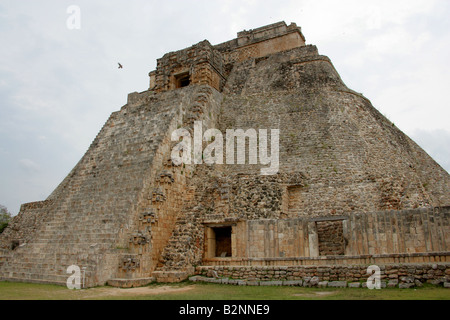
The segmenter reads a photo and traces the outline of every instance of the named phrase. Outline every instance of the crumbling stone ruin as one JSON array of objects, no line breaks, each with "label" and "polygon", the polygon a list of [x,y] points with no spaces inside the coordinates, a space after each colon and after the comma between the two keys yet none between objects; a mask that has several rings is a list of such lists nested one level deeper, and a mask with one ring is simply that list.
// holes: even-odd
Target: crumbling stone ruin
[{"label": "crumbling stone ruin", "polygon": [[[129,94],[127,104],[110,116],[82,159],[46,200],[22,205],[21,210],[0,238],[0,280],[66,284],[68,266],[76,265],[83,269],[86,287],[108,284],[123,287],[144,285],[152,281],[177,282],[194,275],[230,277],[238,281],[301,281],[305,283],[329,281],[356,281],[369,277],[364,273],[369,265],[380,265],[383,277],[396,284],[433,281],[437,283],[449,283],[449,248],[450,176],[432,158],[373,107],[368,99],[346,87],[328,57],[319,54],[315,46],[306,44],[301,28],[282,22],[239,33],[236,39],[217,45],[204,41],[185,49],[167,54],[157,61],[157,69],[150,73],[150,89],[144,92]],[[227,129],[279,129],[279,171],[271,175],[261,175],[262,164],[175,164],[170,154],[177,143],[170,138],[175,130],[185,127],[190,133],[198,120],[205,129],[215,128],[225,133]],[[248,142],[237,147],[248,153]]]}]

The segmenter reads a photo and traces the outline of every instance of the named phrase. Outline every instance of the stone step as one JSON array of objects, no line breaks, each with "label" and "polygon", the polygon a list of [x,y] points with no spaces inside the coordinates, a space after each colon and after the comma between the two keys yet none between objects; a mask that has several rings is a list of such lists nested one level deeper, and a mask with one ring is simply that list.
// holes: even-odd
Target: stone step
[{"label": "stone step", "polygon": [[127,288],[140,287],[145,286],[155,281],[155,278],[151,277],[146,278],[126,279],[112,279],[108,280],[107,284],[110,286],[122,288]]},{"label": "stone step", "polygon": [[76,243],[86,243],[94,241],[99,241],[103,240],[108,241],[117,238],[117,233],[115,234],[81,234],[77,235],[63,236],[59,234],[44,234],[38,239],[31,242],[34,243],[52,243],[56,246],[56,240],[59,245],[62,242],[67,242],[67,243],[71,242]]},{"label": "stone step", "polygon": [[[20,267],[14,266],[16,267],[10,267],[2,268],[0,272],[0,278],[23,278],[27,279],[34,278],[36,279],[40,277],[42,279],[46,277],[49,279],[61,278],[62,280],[63,278],[67,279],[71,274],[67,273],[67,269],[65,266],[64,268],[55,270],[50,268],[30,268]],[[86,271],[86,274],[89,274],[89,271]],[[92,269],[91,267],[86,270]]]},{"label": "stone step", "polygon": [[41,284],[52,284],[57,285],[66,286],[66,284],[67,278],[64,282],[62,281],[51,280],[35,279],[31,279],[25,280],[20,278],[2,277],[0,275],[0,281],[17,282],[23,282]]},{"label": "stone step", "polygon": [[93,244],[104,244],[109,243],[117,237],[115,237],[111,236],[107,237],[102,236],[104,237],[92,237],[88,239],[61,239],[57,237],[51,238],[45,238],[34,241],[29,243],[33,244],[33,243],[41,245],[51,246],[66,245],[70,246],[72,244],[89,245],[89,246]]},{"label": "stone step", "polygon": [[58,270],[66,270],[67,267],[74,264],[80,264],[78,265],[88,266],[92,264],[85,261],[79,261],[76,256],[70,256],[68,257],[52,259],[28,258],[21,260],[12,260],[3,262],[2,268],[0,271],[8,270],[31,269],[44,269],[46,270],[52,268]]},{"label": "stone step", "polygon": [[31,273],[23,272],[15,273],[13,272],[9,274],[0,274],[0,280],[6,281],[21,282],[37,283],[50,284],[55,284],[66,285],[67,280],[70,275],[59,275],[45,274]]},{"label": "stone step", "polygon": [[[16,268],[22,267],[27,268],[33,268],[37,267],[42,268],[49,266],[57,267],[61,265],[61,268],[66,267],[70,265],[77,264],[81,264],[86,265],[91,263],[87,261],[79,261],[76,256],[72,256],[68,257],[52,259],[36,259],[16,260],[12,260],[5,262],[3,262],[4,268],[9,268],[7,267]],[[93,258],[89,260],[94,260]]]},{"label": "stone step", "polygon": [[66,273],[67,267],[62,267],[55,269],[52,268],[52,266],[39,266],[35,265],[31,266],[25,265],[16,265],[12,266],[6,266],[2,269],[2,273],[17,272],[31,272],[32,270],[39,271],[44,271],[62,273]]}]

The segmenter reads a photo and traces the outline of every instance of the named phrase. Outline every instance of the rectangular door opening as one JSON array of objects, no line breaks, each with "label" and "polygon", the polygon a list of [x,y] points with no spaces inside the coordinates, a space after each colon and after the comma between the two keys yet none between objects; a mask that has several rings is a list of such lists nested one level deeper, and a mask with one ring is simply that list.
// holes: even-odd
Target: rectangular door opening
[{"label": "rectangular door opening", "polygon": [[190,82],[190,77],[189,72],[187,72],[175,76],[176,86],[176,88],[181,88],[185,87],[189,85],[191,81]]},{"label": "rectangular door opening", "polygon": [[205,257],[210,258],[229,258],[233,257],[233,253],[232,226],[207,226],[205,230],[206,241],[205,242]]},{"label": "rectangular door opening", "polygon": [[231,226],[229,227],[213,228],[213,229],[215,233],[216,245],[215,256],[218,257],[232,257],[232,249],[231,240],[232,228]]}]

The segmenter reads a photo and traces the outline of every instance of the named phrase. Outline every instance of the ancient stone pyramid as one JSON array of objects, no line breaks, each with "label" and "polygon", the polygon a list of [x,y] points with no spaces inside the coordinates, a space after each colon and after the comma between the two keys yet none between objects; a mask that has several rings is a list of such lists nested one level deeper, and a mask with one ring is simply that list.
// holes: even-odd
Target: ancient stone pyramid
[{"label": "ancient stone pyramid", "polygon": [[[20,213],[1,236],[0,278],[4,280],[66,284],[68,266],[76,265],[83,269],[86,287],[102,285],[132,286],[145,284],[151,281],[179,281],[214,266],[222,273],[242,267],[241,277],[249,278],[255,269],[260,277],[275,277],[306,266],[347,266],[377,264],[449,262],[449,246],[450,176],[433,159],[373,107],[368,99],[346,87],[329,59],[319,54],[315,46],[307,45],[299,27],[282,22],[239,33],[236,39],[217,45],[204,41],[184,50],[168,53],[158,60],[156,71],[150,72],[150,87],[148,91],[130,94],[126,105],[111,115],[81,160],[50,196],[44,201],[22,205]],[[186,128],[190,133],[199,120],[204,130],[215,128],[225,133],[227,129],[279,129],[279,170],[273,175],[261,175],[262,164],[173,164],[171,153],[176,142],[171,141],[171,135],[177,129]],[[278,266],[285,271],[273,274]],[[300,275],[290,272],[291,279]]]}]

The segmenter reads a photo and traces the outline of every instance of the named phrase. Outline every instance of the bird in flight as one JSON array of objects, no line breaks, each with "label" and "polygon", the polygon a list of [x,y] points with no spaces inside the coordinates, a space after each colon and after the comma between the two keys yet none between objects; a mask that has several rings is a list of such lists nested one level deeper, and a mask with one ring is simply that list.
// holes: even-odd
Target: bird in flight
[{"label": "bird in flight", "polygon": [[117,68],[121,69],[124,67],[119,63],[118,62],[119,67]]}]

